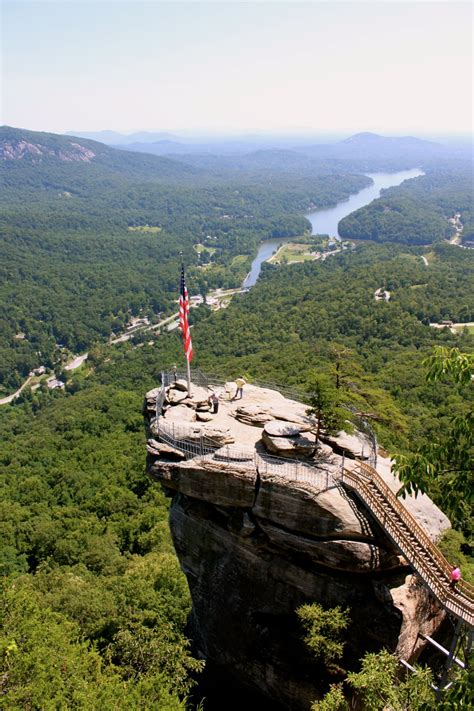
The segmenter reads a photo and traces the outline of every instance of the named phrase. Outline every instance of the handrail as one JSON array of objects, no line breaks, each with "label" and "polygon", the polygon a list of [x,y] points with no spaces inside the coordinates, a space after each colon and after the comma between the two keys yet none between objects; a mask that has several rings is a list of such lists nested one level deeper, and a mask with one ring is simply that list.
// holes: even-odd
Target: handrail
[{"label": "handrail", "polygon": [[[343,469],[341,480],[355,491],[372,512],[385,531],[389,535],[441,604],[449,611],[474,627],[474,587],[465,581],[459,581],[455,591],[450,586],[451,566],[424,530],[401,502],[374,468],[363,462],[359,461],[353,470]],[[154,427],[159,437],[184,453],[187,458],[199,457],[208,459],[218,456],[221,465],[233,464],[238,461],[240,465],[254,468],[257,472],[263,469],[279,474],[284,474],[286,478],[300,481],[302,468],[306,479],[324,489],[334,487],[339,478],[308,463],[295,460],[282,459],[268,455],[263,456],[254,450],[227,450],[228,456],[222,451],[225,447],[204,436],[200,437],[199,445],[195,442],[196,432],[186,431],[173,423],[173,433],[169,432],[161,417],[158,402],[169,382],[170,373],[162,373],[162,385],[157,401],[157,409]],[[208,385],[220,384],[211,377],[200,374],[201,378]],[[171,377],[180,377],[181,373],[174,372]],[[181,430],[176,437],[176,429]],[[322,482],[325,474],[326,483]]]},{"label": "handrail", "polygon": [[[276,390],[289,399],[298,401],[302,401],[307,394],[305,390],[296,386],[291,388],[272,382],[262,381],[253,379],[249,384],[262,388]],[[226,381],[222,376],[214,374],[204,373],[201,370],[191,369],[191,379],[194,384],[204,387],[221,387],[225,385]],[[167,386],[172,384],[175,377],[179,379],[186,379],[187,375],[186,371],[182,370],[162,371],[162,383]]]},{"label": "handrail", "polygon": [[273,474],[284,476],[286,480],[313,484],[321,491],[335,487],[338,477],[334,476],[329,470],[320,468],[308,462],[286,458],[276,457],[253,449],[237,448],[232,445],[223,445],[200,433],[201,428],[197,425],[191,428],[187,428],[171,423],[165,423],[162,417],[153,423],[153,431],[159,438],[184,454],[187,459],[217,459],[222,466],[235,466],[251,468],[260,473]]},{"label": "handrail", "polygon": [[450,586],[450,578],[451,566],[423,529],[395,495],[376,471],[365,463],[359,462],[354,470],[344,469],[342,481],[354,490],[371,511],[386,532],[400,549],[410,564],[417,572],[442,605],[449,611],[470,625],[474,627],[474,587],[464,581],[459,581],[455,591]]},{"label": "handrail", "polygon": [[[387,499],[404,521],[404,522],[423,542],[437,560],[441,568],[444,568],[448,582],[450,581],[451,566],[442,553],[409,511],[405,507],[397,496],[393,492],[375,469],[363,462],[358,462],[359,466],[361,470],[365,471],[379,490]],[[474,597],[474,587],[465,581],[461,580],[458,584],[458,589],[466,589],[468,593]]]},{"label": "handrail", "polygon": [[[303,388],[296,385],[291,388],[272,382],[267,382],[253,379],[249,384],[261,388],[274,390],[282,394],[285,398],[303,403],[308,394]],[[344,406],[356,420],[355,425],[364,432],[370,438],[371,453],[368,459],[375,467],[377,464],[377,441],[375,433],[373,429],[365,419],[357,414],[356,409],[348,405]],[[192,369],[191,374],[191,379],[193,383],[205,388],[223,387],[226,383],[222,376],[205,373],[196,369]],[[172,385],[175,379],[186,379],[187,375],[186,371],[174,369],[168,371],[164,370],[161,373],[162,388]]]}]

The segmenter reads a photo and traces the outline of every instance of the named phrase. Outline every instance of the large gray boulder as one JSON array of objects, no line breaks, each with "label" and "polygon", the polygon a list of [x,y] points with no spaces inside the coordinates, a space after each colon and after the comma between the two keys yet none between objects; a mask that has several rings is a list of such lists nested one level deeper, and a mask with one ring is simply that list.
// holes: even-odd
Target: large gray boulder
[{"label": "large gray boulder", "polygon": [[172,421],[179,425],[179,424],[193,422],[195,421],[195,412],[184,404],[180,404],[168,408],[165,413],[164,417],[166,422]]},{"label": "large gray boulder", "polygon": [[259,427],[263,427],[264,424],[274,419],[273,414],[267,409],[254,404],[250,405],[242,405],[236,408],[234,415],[238,421],[251,426]]},{"label": "large gray boulder", "polygon": [[213,424],[204,424],[202,428],[203,436],[211,440],[216,444],[221,445],[232,444],[235,442],[235,438],[232,434],[229,428],[225,427],[218,426]]},{"label": "large gray boulder", "polygon": [[316,447],[316,441],[314,436],[308,434],[304,436],[300,435],[286,437],[280,436],[271,436],[264,430],[262,434],[262,441],[267,451],[280,457],[310,457],[315,453]]},{"label": "large gray boulder", "polygon": [[156,387],[146,393],[145,398],[148,402],[155,402],[158,395],[161,389],[161,387]]},{"label": "large gray boulder", "polygon": [[172,405],[175,405],[180,403],[187,399],[187,392],[182,391],[174,389],[168,389],[166,396],[167,401]]},{"label": "large gray boulder", "polygon": [[351,459],[368,459],[371,453],[372,447],[370,439],[362,433],[357,431],[352,434],[341,431],[336,436],[324,435],[321,437],[322,441],[331,447],[333,451],[339,454],[343,454]]},{"label": "large gray boulder", "polygon": [[275,420],[291,422],[294,426],[298,426],[300,432],[311,430],[314,426],[310,419],[304,416],[304,406],[300,407],[301,414],[298,415],[294,408],[286,408],[281,405],[280,398],[275,404],[271,403],[267,404],[263,403],[249,403],[238,406],[235,411],[234,416],[237,420],[245,424],[262,428],[265,424]]},{"label": "large gray boulder", "polygon": [[[235,438],[231,433],[229,428],[219,426],[214,423],[204,423],[192,426],[185,426],[181,428],[176,428],[175,433],[176,439],[185,439],[190,442],[199,443],[203,441],[207,444],[211,443],[217,447],[235,443]],[[195,417],[196,413],[191,408],[185,408]],[[178,408],[172,408],[173,411]],[[168,412],[167,417],[168,420]]]},{"label": "large gray boulder", "polygon": [[187,392],[188,387],[187,382],[185,379],[177,379],[170,387],[171,389],[175,389],[180,391]]},{"label": "large gray boulder", "polygon": [[300,434],[301,430],[301,426],[296,423],[288,422],[280,420],[272,420],[264,424],[264,432],[272,437],[281,437],[296,436]]},{"label": "large gray boulder", "polygon": [[147,452],[154,457],[162,457],[168,460],[183,460],[185,457],[184,453],[177,449],[163,442],[158,441],[154,439],[149,439],[147,443]]},{"label": "large gray boulder", "polygon": [[196,420],[200,422],[209,422],[213,420],[213,416],[209,411],[205,411],[197,410],[196,413]]},{"label": "large gray boulder", "polygon": [[207,389],[202,387],[193,385],[191,391],[191,396],[186,397],[184,402],[190,407],[195,409],[200,408],[208,404],[209,392]]}]

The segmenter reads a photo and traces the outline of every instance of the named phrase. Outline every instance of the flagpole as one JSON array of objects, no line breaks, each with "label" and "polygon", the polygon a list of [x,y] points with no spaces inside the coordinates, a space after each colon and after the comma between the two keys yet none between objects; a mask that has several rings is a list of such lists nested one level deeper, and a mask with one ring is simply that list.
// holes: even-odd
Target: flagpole
[{"label": "flagpole", "polygon": [[188,396],[191,396],[191,380],[190,367],[190,363],[186,357],[187,371],[187,382]]},{"label": "flagpole", "polygon": [[181,262],[181,273],[180,296],[179,302],[180,310],[180,325],[182,333],[187,369],[187,386],[188,396],[191,397],[191,384],[190,361],[192,357],[192,345],[188,321],[189,303],[189,298],[185,282],[184,267],[182,256],[182,252],[180,252]]}]

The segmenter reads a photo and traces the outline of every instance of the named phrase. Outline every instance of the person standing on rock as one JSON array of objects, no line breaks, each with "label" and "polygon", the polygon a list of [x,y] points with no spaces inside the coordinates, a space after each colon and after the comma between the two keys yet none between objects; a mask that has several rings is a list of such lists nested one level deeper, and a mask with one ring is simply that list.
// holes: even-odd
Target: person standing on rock
[{"label": "person standing on rock", "polygon": [[456,565],[455,564],[452,568],[450,576],[450,587],[454,590],[455,590],[457,585],[461,579],[461,572],[460,568]]},{"label": "person standing on rock", "polygon": [[212,414],[216,414],[218,413],[219,405],[219,400],[217,395],[214,391],[210,396],[209,399],[209,403],[211,407],[211,412]]},{"label": "person standing on rock", "polygon": [[242,399],[243,395],[243,389],[246,384],[246,380],[241,376],[237,378],[235,382],[237,387],[236,392],[234,399],[238,398],[240,393],[240,398],[238,399]]}]

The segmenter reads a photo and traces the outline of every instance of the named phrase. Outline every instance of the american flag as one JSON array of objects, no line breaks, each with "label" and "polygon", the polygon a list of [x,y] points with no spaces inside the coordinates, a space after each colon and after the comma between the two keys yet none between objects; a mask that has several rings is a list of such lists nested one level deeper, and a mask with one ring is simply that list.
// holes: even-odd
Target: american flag
[{"label": "american flag", "polygon": [[185,354],[189,363],[191,362],[193,355],[192,343],[189,324],[188,322],[189,306],[189,298],[185,278],[184,266],[182,264],[181,273],[179,305],[179,323],[182,335]]}]

